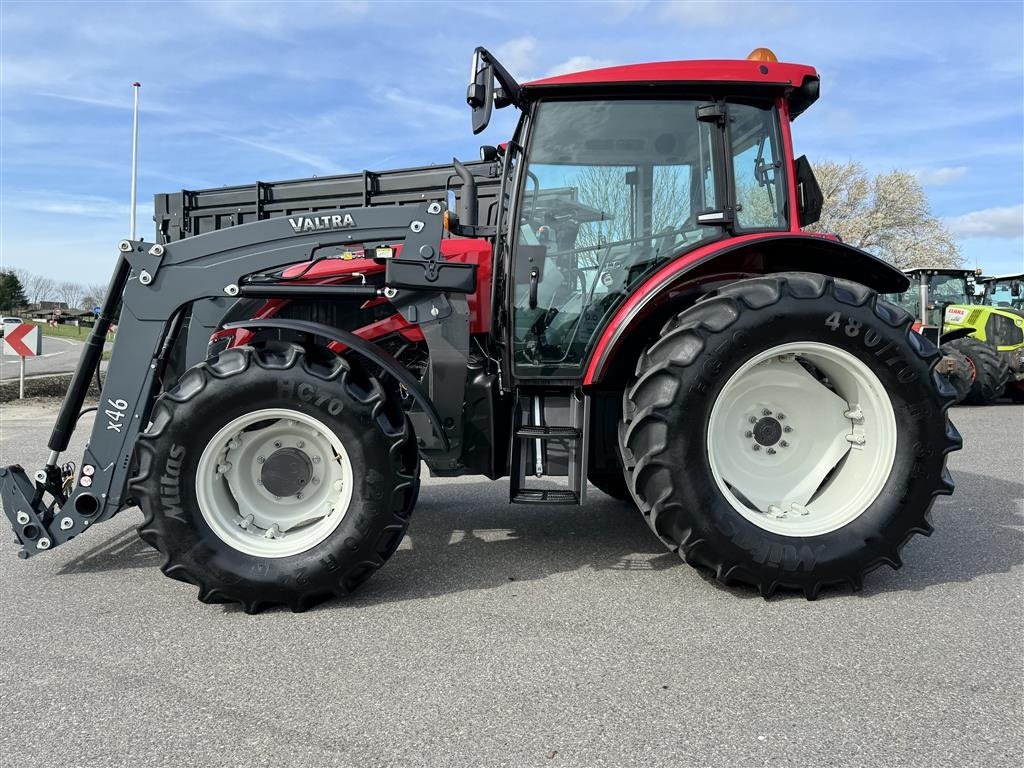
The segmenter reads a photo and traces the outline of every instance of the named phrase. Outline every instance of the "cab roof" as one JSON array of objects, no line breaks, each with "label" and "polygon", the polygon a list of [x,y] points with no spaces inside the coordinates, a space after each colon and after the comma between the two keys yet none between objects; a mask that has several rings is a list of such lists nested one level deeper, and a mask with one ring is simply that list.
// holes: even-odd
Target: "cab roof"
[{"label": "cab roof", "polygon": [[976,270],[959,268],[952,268],[940,267],[928,268],[918,267],[904,270],[904,274],[910,275],[921,274],[953,275],[962,276],[977,276]]},{"label": "cab roof", "polygon": [[784,95],[790,103],[790,117],[796,117],[819,97],[819,78],[815,68],[806,65],[752,60],[698,60],[645,63],[602,68],[554,76],[525,83],[523,87],[528,97],[536,97],[574,88],[590,86],[654,86],[675,84],[728,86],[729,90],[741,93],[749,91],[768,92]]}]

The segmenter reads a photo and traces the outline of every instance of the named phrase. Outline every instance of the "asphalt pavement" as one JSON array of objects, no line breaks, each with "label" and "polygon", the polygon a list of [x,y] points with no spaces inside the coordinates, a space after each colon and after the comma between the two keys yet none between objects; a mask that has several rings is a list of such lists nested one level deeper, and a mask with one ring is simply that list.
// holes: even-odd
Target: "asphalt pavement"
[{"label": "asphalt pavement", "polygon": [[[966,448],[951,459],[958,492],[936,500],[933,536],[910,541],[902,571],[880,570],[868,576],[864,592],[826,591],[816,603],[788,593],[765,601],[749,590],[720,587],[664,550],[635,512],[593,490],[594,503],[582,509],[508,506],[506,482],[426,480],[407,540],[389,563],[354,596],[299,615],[280,610],[249,617],[232,607],[199,604],[191,587],[161,576],[157,556],[135,537],[139,511],[129,510],[68,544],[22,563],[9,536],[0,537],[0,751],[3,766],[537,766],[1019,766],[1024,752],[1024,508],[1024,406],[955,409]],[[31,403],[0,405],[0,462],[40,466],[55,405]],[[68,456],[77,460],[85,438],[81,431]]]},{"label": "asphalt pavement", "polygon": [[[87,337],[88,329],[83,329],[81,340],[62,337],[42,336],[42,355],[26,358],[26,377],[51,374],[66,373],[73,371],[84,348],[84,342]],[[12,355],[0,355],[0,380],[18,379],[20,362],[19,357]]]}]

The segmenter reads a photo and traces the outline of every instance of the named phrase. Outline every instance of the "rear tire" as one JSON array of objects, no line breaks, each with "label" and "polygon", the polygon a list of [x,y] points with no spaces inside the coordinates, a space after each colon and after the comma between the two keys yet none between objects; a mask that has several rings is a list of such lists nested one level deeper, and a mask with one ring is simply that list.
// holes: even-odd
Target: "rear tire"
[{"label": "rear tire", "polygon": [[975,369],[974,381],[963,401],[966,405],[987,405],[992,403],[1003,394],[1009,375],[1009,368],[1006,360],[991,345],[971,337],[963,337],[949,342],[945,345],[963,354]]},{"label": "rear tire", "polygon": [[[653,531],[688,563],[708,568],[721,583],[751,583],[766,597],[780,587],[799,589],[812,600],[824,585],[843,584],[859,590],[864,574],[882,564],[901,567],[900,549],[914,533],[931,534],[927,516],[935,495],[952,493],[953,483],[945,467],[945,455],[961,446],[960,436],[945,415],[955,396],[951,386],[933,370],[940,357],[936,348],[911,330],[911,317],[862,285],[818,275],[796,273],[751,279],[731,285],[672,319],[638,361],[635,381],[625,394],[620,443],[631,492]],[[741,479],[749,497],[779,484],[778,477],[799,476],[820,451],[842,450],[846,434],[855,435],[866,435],[862,457],[849,448],[802,505],[784,500],[759,508],[738,490]],[[850,388],[863,401],[862,423],[847,415],[839,394]],[[722,479],[724,456],[763,473]],[[784,416],[771,408],[776,395],[796,408]],[[729,399],[747,392],[756,426],[749,425],[743,400]],[[824,444],[813,442],[836,419],[837,429]],[[802,349],[807,356],[786,352],[773,359],[773,349]],[[778,381],[760,379],[780,364]],[[840,413],[812,405],[812,395]],[[809,445],[799,444],[800,433],[811,435]],[[783,488],[777,493],[791,499],[795,490]],[[871,386],[857,390],[854,385],[862,381]],[[734,414],[726,401],[741,408]]]},{"label": "rear tire", "polygon": [[161,570],[170,577],[196,585],[202,602],[236,602],[250,614],[278,604],[300,612],[329,597],[351,592],[385,563],[403,538],[418,491],[419,458],[405,414],[389,400],[380,384],[344,359],[325,352],[316,359],[296,345],[276,344],[260,349],[237,347],[187,371],[174,389],[162,396],[155,406],[150,428],[139,439],[136,450],[137,472],[129,485],[144,514],[139,536],[165,556]]}]

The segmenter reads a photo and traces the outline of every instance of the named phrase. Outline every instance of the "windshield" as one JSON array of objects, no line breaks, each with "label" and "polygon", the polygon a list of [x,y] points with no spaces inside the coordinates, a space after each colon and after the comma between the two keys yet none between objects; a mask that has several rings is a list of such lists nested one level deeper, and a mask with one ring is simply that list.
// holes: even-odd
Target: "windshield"
[{"label": "windshield", "polygon": [[940,275],[932,276],[930,284],[930,291],[929,295],[930,303],[939,304],[971,304],[968,294],[967,282],[965,277],[956,275]]},{"label": "windshield", "polygon": [[[709,239],[722,236],[721,227],[698,224],[698,215],[723,210],[725,181],[718,169],[725,168],[723,132],[718,123],[697,121],[697,107],[705,101],[620,99],[541,102],[535,109],[520,200],[518,229],[514,232],[514,360],[517,367],[534,366],[531,375],[573,375],[585,359],[597,329],[634,286],[659,265]],[[743,198],[736,225],[757,228],[785,226],[781,210],[786,196],[781,192],[774,109],[730,103],[730,115],[734,123],[732,156],[735,186]]]},{"label": "windshield", "polygon": [[[1021,287],[1021,278],[1016,278],[987,282],[984,302],[989,305],[1007,307],[1018,309],[1024,308],[1024,291]],[[1016,287],[1016,294],[1013,292]]]}]

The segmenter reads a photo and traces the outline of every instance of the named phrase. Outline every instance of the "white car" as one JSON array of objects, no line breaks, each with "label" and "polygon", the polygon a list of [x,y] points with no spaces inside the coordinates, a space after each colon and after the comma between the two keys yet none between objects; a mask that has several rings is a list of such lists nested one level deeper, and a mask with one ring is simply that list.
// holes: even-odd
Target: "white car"
[{"label": "white car", "polygon": [[17,317],[11,317],[5,316],[0,318],[0,337],[2,337],[4,332],[3,330],[4,326],[8,324],[13,323],[19,324],[23,322],[21,318]]}]

